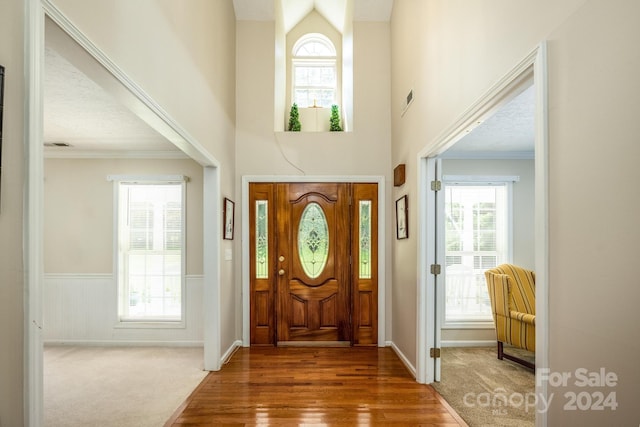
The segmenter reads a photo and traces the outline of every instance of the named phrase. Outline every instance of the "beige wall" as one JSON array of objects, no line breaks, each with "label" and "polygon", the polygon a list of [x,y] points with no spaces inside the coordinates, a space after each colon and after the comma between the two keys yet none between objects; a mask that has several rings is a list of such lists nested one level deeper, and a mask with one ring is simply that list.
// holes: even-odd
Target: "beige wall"
[{"label": "beige wall", "polygon": [[[636,318],[640,289],[635,268],[640,229],[636,224],[640,205],[640,194],[636,187],[640,180],[638,135],[640,131],[637,77],[640,73],[639,28],[640,3],[634,0],[546,1],[535,2],[496,0],[487,2],[402,0],[394,3],[392,22],[392,80],[393,162],[408,162],[408,192],[413,199],[417,198],[416,154],[464,113],[467,108],[542,41],[548,39],[549,85],[549,294],[549,354],[551,371],[574,373],[578,367],[594,371],[602,367],[619,375],[618,386],[600,390],[617,392],[617,411],[563,411],[565,388],[549,388],[555,395],[549,415],[549,425],[636,425],[640,419],[637,396],[640,379],[636,356],[640,351],[640,332]],[[415,355],[416,313],[411,310],[416,294],[416,238],[395,244],[394,251],[394,341],[407,356]],[[401,120],[398,105],[412,85],[416,90],[415,102]],[[408,311],[395,316],[401,306]],[[593,389],[572,389],[576,391],[597,391]]]},{"label": "beige wall", "polygon": [[192,160],[79,159],[46,159],[45,164],[45,196],[44,251],[45,274],[56,273],[113,273],[114,193],[114,183],[107,180],[107,175],[184,175],[190,178],[186,188],[186,275],[202,275],[202,194],[203,188],[202,167]]},{"label": "beige wall", "polygon": [[0,426],[21,426],[23,421],[23,398],[24,382],[23,377],[24,357],[23,344],[26,339],[25,334],[23,312],[23,234],[24,145],[23,140],[24,118],[23,35],[23,21],[24,5],[22,0],[1,0],[0,5],[0,65],[5,66],[5,87],[2,144],[2,167],[0,191],[0,348]]}]

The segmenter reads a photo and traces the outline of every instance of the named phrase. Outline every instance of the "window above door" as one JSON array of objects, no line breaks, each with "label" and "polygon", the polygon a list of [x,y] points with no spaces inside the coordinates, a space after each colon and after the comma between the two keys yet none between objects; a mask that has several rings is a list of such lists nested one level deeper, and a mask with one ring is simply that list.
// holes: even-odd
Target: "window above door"
[{"label": "window above door", "polygon": [[316,107],[329,108],[336,103],[336,96],[338,75],[336,67],[336,49],[329,38],[319,33],[310,33],[303,36],[295,43],[292,54],[292,80],[293,84],[292,95],[292,102],[297,104],[301,108]]}]

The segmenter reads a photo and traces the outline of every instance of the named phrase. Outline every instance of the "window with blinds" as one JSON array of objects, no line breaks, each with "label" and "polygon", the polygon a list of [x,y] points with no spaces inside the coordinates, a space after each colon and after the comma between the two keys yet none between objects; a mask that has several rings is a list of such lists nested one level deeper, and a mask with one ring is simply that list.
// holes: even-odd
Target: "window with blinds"
[{"label": "window with blinds", "polygon": [[184,246],[184,182],[156,182],[150,183],[117,181],[118,219],[117,217],[118,239],[117,251],[118,266],[119,318],[121,322],[151,321],[178,322],[183,320]]},{"label": "window with blinds", "polygon": [[462,183],[449,184],[445,183],[445,281],[446,285],[445,300],[445,322],[488,321],[492,319],[490,303],[484,275],[485,270],[492,268],[502,263],[509,262],[509,193],[509,183],[488,184],[476,183]]}]

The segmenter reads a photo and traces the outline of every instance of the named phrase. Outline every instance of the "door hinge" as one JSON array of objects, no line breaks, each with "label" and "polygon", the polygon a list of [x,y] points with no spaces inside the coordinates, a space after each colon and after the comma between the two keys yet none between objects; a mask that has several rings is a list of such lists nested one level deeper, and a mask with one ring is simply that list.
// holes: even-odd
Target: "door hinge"
[{"label": "door hinge", "polygon": [[430,269],[431,274],[437,275],[441,274],[441,265],[439,264],[431,264]]},{"label": "door hinge", "polygon": [[441,349],[439,348],[430,348],[430,357],[433,358],[440,358],[441,356]]},{"label": "door hinge", "polygon": [[431,181],[431,190],[434,191],[440,191],[442,188],[442,181],[438,180],[433,180],[435,181]]}]

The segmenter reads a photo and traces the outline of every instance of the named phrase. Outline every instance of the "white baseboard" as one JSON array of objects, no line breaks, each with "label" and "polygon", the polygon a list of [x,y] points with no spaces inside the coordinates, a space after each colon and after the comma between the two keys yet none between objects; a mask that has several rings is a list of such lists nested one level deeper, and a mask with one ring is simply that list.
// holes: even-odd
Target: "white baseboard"
[{"label": "white baseboard", "polygon": [[407,357],[400,350],[393,342],[389,342],[388,346],[390,346],[400,359],[410,372],[415,379],[416,377],[416,368],[412,365]]},{"label": "white baseboard", "polygon": [[203,341],[138,341],[116,340],[45,340],[43,345],[58,346],[82,346],[121,347],[203,347]]},{"label": "white baseboard", "polygon": [[222,356],[220,366],[222,366],[228,362],[238,348],[242,348],[243,344],[241,340],[237,340],[232,343],[232,344]]},{"label": "white baseboard", "polygon": [[456,340],[446,341],[442,340],[441,343],[441,347],[492,347],[496,346],[496,340]]}]

